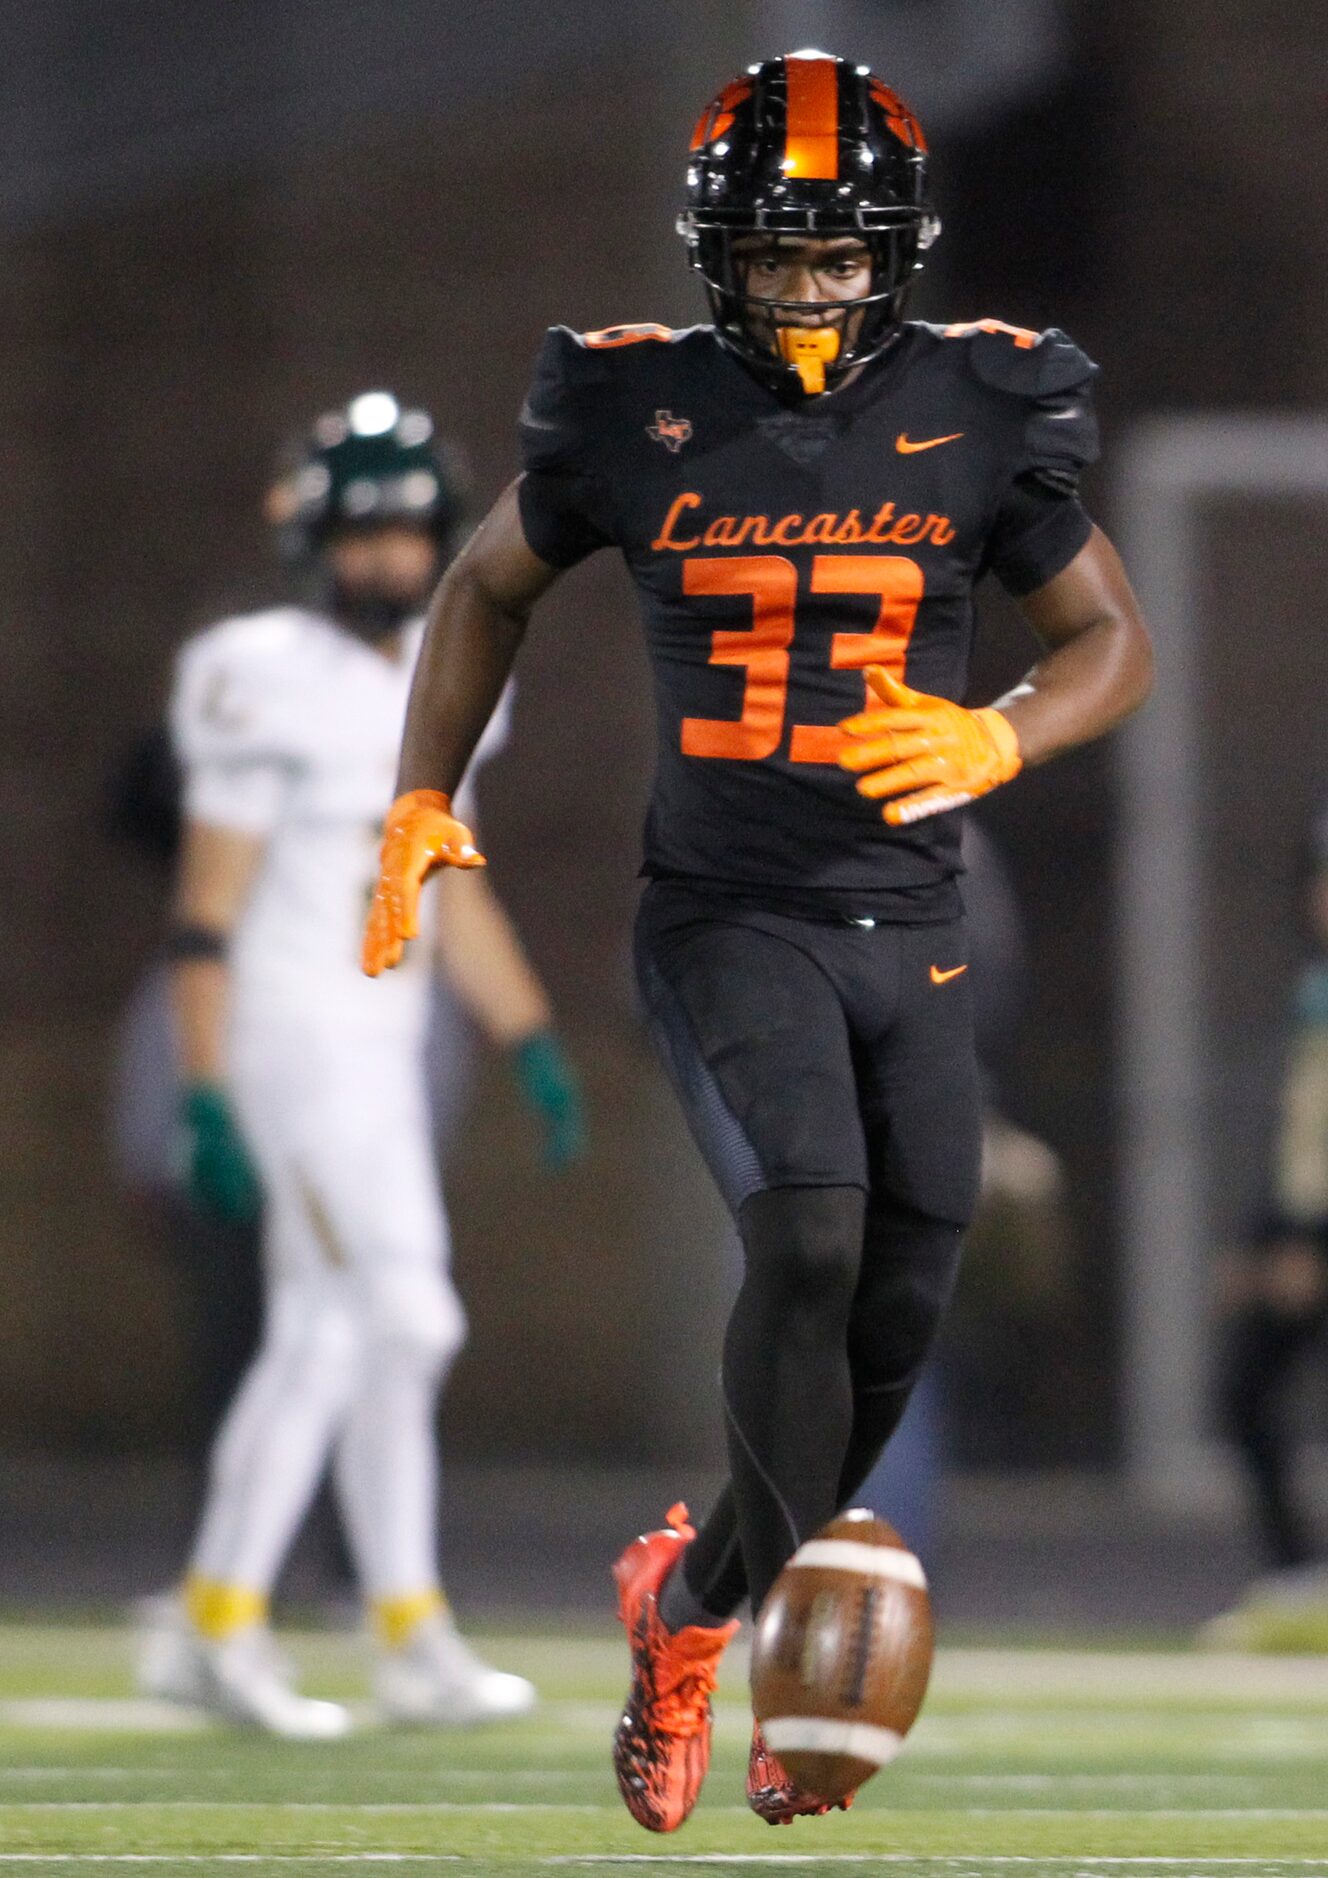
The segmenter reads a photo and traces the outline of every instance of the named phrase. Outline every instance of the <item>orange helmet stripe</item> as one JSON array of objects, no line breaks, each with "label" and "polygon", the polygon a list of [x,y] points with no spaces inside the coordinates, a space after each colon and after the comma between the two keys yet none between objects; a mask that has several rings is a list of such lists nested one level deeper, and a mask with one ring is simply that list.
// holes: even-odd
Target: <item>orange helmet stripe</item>
[{"label": "orange helmet stripe", "polygon": [[833,60],[789,57],[784,60],[787,85],[787,119],[785,173],[793,179],[836,179],[838,175],[838,88],[836,67]]},{"label": "orange helmet stripe", "polygon": [[870,82],[871,96],[886,113],[889,129],[905,145],[925,155],[928,148],[921,126],[908,104],[894,90],[879,79],[873,76]]},{"label": "orange helmet stripe", "polygon": [[692,135],[690,150],[694,152],[717,140],[732,125],[737,108],[750,97],[754,88],[750,78],[731,81],[705,109],[698,120]]}]

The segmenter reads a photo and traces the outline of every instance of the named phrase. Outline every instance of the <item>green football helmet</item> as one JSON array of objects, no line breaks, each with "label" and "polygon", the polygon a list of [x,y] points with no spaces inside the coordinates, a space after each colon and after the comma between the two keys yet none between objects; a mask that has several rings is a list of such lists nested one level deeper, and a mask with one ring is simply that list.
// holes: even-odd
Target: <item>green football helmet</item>
[{"label": "green football helmet", "polygon": [[268,494],[266,508],[282,557],[298,563],[316,559],[328,538],[342,532],[394,523],[418,526],[433,534],[445,559],[450,555],[465,510],[468,481],[459,451],[436,435],[432,418],[420,409],[403,409],[391,392],[369,391],[352,398],[343,409],[323,413],[291,452]]}]

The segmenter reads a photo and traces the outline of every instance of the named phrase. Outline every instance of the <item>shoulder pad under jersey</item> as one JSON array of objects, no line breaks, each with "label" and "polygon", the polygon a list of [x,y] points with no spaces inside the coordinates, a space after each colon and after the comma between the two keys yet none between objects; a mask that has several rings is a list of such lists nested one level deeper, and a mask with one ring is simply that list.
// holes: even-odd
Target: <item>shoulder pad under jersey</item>
[{"label": "shoulder pad under jersey", "polygon": [[1060,329],[1051,328],[1038,332],[1011,326],[994,319],[940,328],[943,336],[964,342],[971,371],[983,382],[1015,395],[1038,398],[1088,383],[1098,369]]},{"label": "shoulder pad under jersey", "polygon": [[294,753],[296,713],[287,708],[299,692],[298,673],[292,672],[309,619],[295,609],[279,608],[225,620],[188,640],[178,655],[170,711],[171,732],[177,754],[185,767],[210,762],[237,763],[283,760]]},{"label": "shoulder pad under jersey", "polygon": [[548,329],[536,359],[530,390],[521,412],[519,424],[523,466],[528,470],[574,470],[586,466],[592,434],[603,427],[605,416],[604,394],[617,382],[636,373],[652,357],[687,334],[646,321],[579,333],[561,325]]},{"label": "shoulder pad under jersey", "polygon": [[981,383],[1027,402],[1022,456],[1013,473],[1033,476],[1052,487],[1073,492],[1081,469],[1098,457],[1098,432],[1091,387],[1098,368],[1061,330],[1053,328],[1037,333],[990,320],[939,329],[945,338],[964,344],[969,369]]}]

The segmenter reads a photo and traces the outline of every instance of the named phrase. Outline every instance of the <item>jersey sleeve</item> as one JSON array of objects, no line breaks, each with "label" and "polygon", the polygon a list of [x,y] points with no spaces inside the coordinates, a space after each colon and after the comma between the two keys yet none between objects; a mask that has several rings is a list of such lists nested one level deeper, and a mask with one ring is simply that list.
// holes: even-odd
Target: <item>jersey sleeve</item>
[{"label": "jersey sleeve", "polygon": [[1039,335],[1011,332],[996,325],[992,330],[977,329],[970,344],[973,370],[983,382],[1018,400],[1022,408],[1020,430],[1009,475],[989,536],[986,560],[1008,591],[1018,596],[1034,591],[1068,566],[1089,539],[1093,524],[1077,500],[1080,472],[1098,456],[1098,433],[1091,386],[1098,369],[1064,333],[1052,328]]},{"label": "jersey sleeve", "polygon": [[1018,598],[1033,592],[1065,569],[1087,543],[1094,525],[1074,494],[1056,491],[1037,478],[1027,474],[1016,478],[1003,497],[988,538],[985,565],[990,567],[1007,591]]},{"label": "jersey sleeve", "polygon": [[186,818],[247,834],[265,835],[276,825],[291,777],[294,755],[281,735],[271,684],[264,682],[263,660],[253,657],[241,634],[231,634],[222,626],[187,644],[178,658],[170,712],[171,738],[183,772],[183,812]]},{"label": "jersey sleeve", "polygon": [[530,549],[549,565],[564,570],[613,540],[605,525],[602,473],[596,462],[594,421],[596,402],[602,405],[603,363],[569,328],[555,327],[548,331],[536,361],[531,387],[521,412],[519,432],[524,475],[517,491],[522,525]]}]

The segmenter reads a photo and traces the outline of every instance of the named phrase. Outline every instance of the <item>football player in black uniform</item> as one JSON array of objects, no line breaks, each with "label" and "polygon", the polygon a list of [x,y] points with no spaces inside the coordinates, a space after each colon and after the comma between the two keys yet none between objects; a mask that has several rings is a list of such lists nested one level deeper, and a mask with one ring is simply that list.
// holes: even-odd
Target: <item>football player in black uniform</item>
[{"label": "football player in black uniform", "polygon": [[[865,67],[810,51],[761,63],[723,89],[696,125],[681,232],[710,299],[714,323],[676,332],[652,324],[547,333],[521,423],[524,469],[450,570],[438,594],[417,674],[364,954],[370,973],[393,964],[413,931],[417,883],[431,867],[482,862],[448,800],[505,681],[535,602],[561,572],[604,545],[624,553],[640,595],[654,680],[659,764],[648,818],[637,955],[642,992],[688,1120],[740,1227],[747,1271],[723,1347],[723,1403],[732,1481],[697,1534],[676,1507],[667,1528],[630,1545],[614,1569],[633,1656],[633,1684],[614,1746],[620,1788],[632,1814],[651,1830],[672,1830],[690,1813],[706,1768],[714,1669],[745,1597],[755,1611],[793,1550],[847,1503],[897,1423],[951,1287],[977,1184],[979,1121],[954,810],[1034,764],[1104,732],[1138,706],[1151,684],[1149,640],[1115,552],[1075,499],[1079,468],[1095,454],[1090,361],[1059,332],[1023,332],[994,321],[943,327],[903,321],[903,298],[939,226],[927,203],[925,139],[911,110]],[[975,584],[989,567],[1019,599],[1046,652],[1017,689],[984,710],[964,708]],[[792,1784],[757,1732],[747,1786],[753,1808],[773,1822],[826,1807]]]}]

